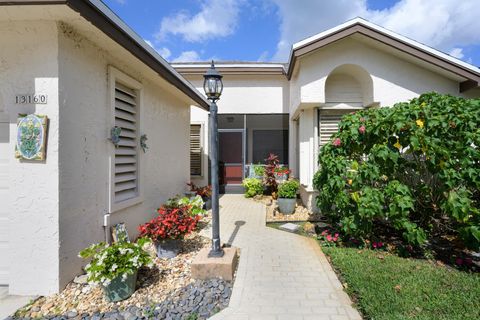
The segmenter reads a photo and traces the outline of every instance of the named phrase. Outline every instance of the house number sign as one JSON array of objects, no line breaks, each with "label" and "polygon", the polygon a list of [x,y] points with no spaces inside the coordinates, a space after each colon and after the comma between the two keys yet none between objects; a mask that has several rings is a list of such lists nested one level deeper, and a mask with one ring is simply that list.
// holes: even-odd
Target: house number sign
[{"label": "house number sign", "polygon": [[47,104],[47,95],[45,94],[20,94],[15,96],[15,103],[18,104]]}]

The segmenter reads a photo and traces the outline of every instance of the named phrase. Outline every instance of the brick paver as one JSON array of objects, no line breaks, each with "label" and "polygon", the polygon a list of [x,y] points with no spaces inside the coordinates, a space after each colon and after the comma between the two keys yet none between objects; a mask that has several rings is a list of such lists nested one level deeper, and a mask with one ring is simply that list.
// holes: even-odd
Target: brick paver
[{"label": "brick paver", "polygon": [[215,320],[225,319],[229,320],[240,319],[250,320],[259,319],[264,320],[273,319],[277,320],[338,319],[361,319],[360,315],[351,305],[351,301],[342,289],[342,286],[318,245],[311,239],[270,228],[265,226],[265,206],[252,200],[246,199],[241,195],[223,195],[220,201],[221,241],[226,242],[232,241],[233,246],[240,248],[240,260],[229,306],[210,319]]}]

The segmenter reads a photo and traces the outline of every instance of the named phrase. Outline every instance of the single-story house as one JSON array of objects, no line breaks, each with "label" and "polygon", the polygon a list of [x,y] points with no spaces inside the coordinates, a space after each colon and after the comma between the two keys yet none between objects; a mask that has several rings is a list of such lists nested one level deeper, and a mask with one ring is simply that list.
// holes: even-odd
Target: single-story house
[{"label": "single-story house", "polygon": [[[77,256],[79,251],[90,244],[104,240],[110,234],[109,227],[121,222],[125,222],[131,237],[137,235],[137,226],[153,216],[157,207],[170,196],[183,193],[190,178],[189,159],[190,106],[195,105],[208,111],[208,101],[141,38],[100,1],[66,0],[18,1],[0,1],[0,281],[0,285],[8,285],[10,294],[27,295],[45,295],[58,292],[80,272],[85,262]],[[34,114],[39,117],[24,117],[20,114]],[[144,151],[141,144],[146,142],[148,148]]]},{"label": "single-story house", "polygon": [[[278,154],[281,162],[289,167],[301,183],[301,198],[308,207],[315,211],[315,191],[312,185],[313,177],[318,168],[317,159],[320,147],[329,142],[331,134],[337,131],[339,120],[343,114],[364,108],[391,106],[395,103],[409,100],[423,93],[433,91],[465,97],[480,97],[480,69],[470,64],[362,19],[357,18],[294,44],[291,50],[289,61],[285,64],[274,63],[224,62],[216,63],[216,67],[223,76],[224,88],[221,98],[218,102],[219,116],[220,181],[226,193],[238,191],[242,179],[250,174],[252,164],[263,163],[269,152]],[[193,182],[202,186],[208,182],[208,119],[207,112],[192,106],[191,119],[191,173]],[[181,63],[172,65],[198,89],[202,88],[202,74],[209,68],[209,63]]]}]

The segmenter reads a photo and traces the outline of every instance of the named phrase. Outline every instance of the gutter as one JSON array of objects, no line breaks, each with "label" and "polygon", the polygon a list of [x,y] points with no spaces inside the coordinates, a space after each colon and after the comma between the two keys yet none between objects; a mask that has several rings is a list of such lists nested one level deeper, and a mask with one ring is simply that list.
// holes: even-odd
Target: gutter
[{"label": "gutter", "polygon": [[0,6],[7,5],[66,5],[73,10],[77,12],[84,18],[133,55],[157,73],[168,82],[190,98],[205,110],[209,111],[210,104],[202,94],[189,82],[174,69],[152,48],[137,34],[107,7],[105,4],[98,0],[10,0],[8,1],[0,1]]}]

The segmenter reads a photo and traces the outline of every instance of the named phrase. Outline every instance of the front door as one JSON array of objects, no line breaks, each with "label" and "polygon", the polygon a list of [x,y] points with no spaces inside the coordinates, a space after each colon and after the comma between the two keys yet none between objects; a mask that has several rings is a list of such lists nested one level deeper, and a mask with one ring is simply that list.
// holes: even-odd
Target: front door
[{"label": "front door", "polygon": [[244,165],[244,130],[224,130],[219,130],[219,182],[223,190],[227,186],[241,185],[243,179]]}]

